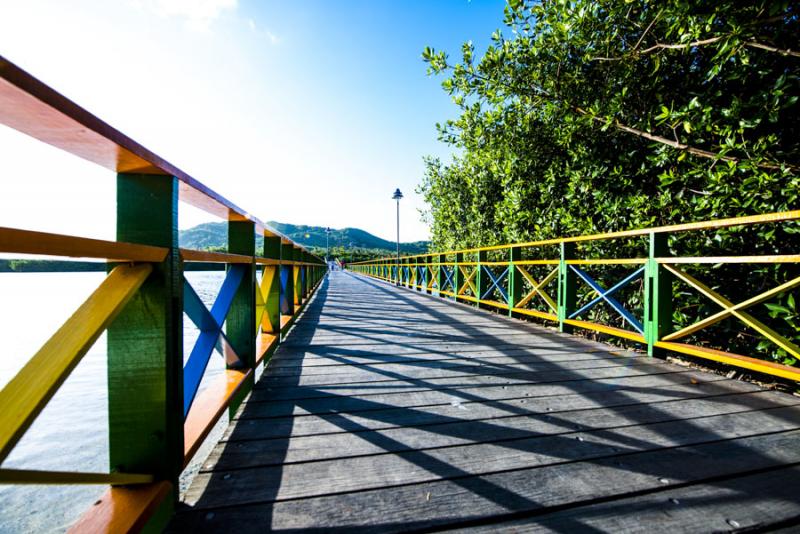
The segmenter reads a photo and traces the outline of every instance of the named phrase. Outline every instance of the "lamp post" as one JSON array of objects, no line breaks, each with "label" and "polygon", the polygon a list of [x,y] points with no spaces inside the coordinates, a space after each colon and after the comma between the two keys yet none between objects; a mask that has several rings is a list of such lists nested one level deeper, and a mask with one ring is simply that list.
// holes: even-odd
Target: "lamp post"
[{"label": "lamp post", "polygon": [[330,227],[326,227],[325,231],[326,235],[326,265],[328,269],[329,271],[330,269],[329,246],[329,235],[331,231]]},{"label": "lamp post", "polygon": [[399,201],[403,198],[403,194],[398,187],[391,198],[396,200],[397,208],[397,241],[396,264],[396,285],[400,286],[400,252],[399,229]]}]

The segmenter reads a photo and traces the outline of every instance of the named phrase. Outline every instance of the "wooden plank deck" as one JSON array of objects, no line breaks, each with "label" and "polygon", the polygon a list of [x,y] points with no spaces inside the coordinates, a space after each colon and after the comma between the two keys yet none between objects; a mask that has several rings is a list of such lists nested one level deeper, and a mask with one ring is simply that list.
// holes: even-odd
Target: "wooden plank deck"
[{"label": "wooden plank deck", "polygon": [[249,532],[311,530],[350,532],[433,531],[443,529],[508,532],[564,532],[705,531],[789,529],[800,523],[800,398],[715,375],[703,373],[452,303],[351,274],[336,272],[324,283],[191,486],[168,531]]}]

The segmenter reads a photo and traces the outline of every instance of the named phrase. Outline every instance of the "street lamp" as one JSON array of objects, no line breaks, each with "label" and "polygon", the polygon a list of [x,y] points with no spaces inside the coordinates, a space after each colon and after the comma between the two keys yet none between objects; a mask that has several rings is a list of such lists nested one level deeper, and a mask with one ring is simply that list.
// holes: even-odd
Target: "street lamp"
[{"label": "street lamp", "polygon": [[400,286],[400,252],[399,229],[399,202],[403,197],[403,195],[399,188],[397,188],[393,195],[392,199],[396,200],[397,206],[397,233],[396,274],[396,285]]},{"label": "street lamp", "polygon": [[331,231],[330,227],[326,227],[325,231],[326,235],[326,262],[328,269],[330,269],[329,248],[329,235]]}]

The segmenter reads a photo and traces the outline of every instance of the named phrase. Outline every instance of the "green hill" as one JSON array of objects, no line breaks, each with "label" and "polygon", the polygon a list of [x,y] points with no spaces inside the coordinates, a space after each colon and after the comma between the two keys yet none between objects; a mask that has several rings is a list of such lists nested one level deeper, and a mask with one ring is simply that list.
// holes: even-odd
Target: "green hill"
[{"label": "green hill", "polygon": [[[330,235],[330,249],[368,249],[375,252],[380,251],[391,253],[397,249],[394,242],[382,239],[356,227],[343,229],[332,229]],[[180,243],[182,247],[201,250],[225,248],[227,240],[227,227],[225,222],[212,222],[202,224],[180,232]],[[326,245],[325,227],[302,225],[296,225],[269,221],[268,224],[294,241],[310,249],[324,252]],[[427,251],[429,242],[424,241],[401,243],[401,252],[405,254],[419,254]]]}]

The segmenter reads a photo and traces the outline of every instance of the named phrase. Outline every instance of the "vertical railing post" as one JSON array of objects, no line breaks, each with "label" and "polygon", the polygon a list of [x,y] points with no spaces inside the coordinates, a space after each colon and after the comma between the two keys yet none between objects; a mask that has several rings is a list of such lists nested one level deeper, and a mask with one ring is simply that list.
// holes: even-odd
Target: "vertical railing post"
[{"label": "vertical railing post", "polygon": [[425,273],[425,293],[432,295],[433,293],[434,269],[433,270],[434,260],[433,262],[434,256],[432,255],[428,255],[424,257],[425,265],[424,269]]},{"label": "vertical railing post", "polygon": [[647,344],[647,351],[649,356],[659,355],[662,351],[655,346],[655,342],[672,331],[672,274],[656,261],[656,258],[669,256],[668,234],[649,232],[649,252],[645,270],[644,304],[645,314],[645,337]]},{"label": "vertical railing post", "polygon": [[437,283],[438,295],[443,298],[447,296],[442,293],[446,284],[447,279],[443,270],[443,269],[447,269],[447,266],[443,265],[446,261],[446,255],[440,253],[437,257]]},{"label": "vertical railing post", "polygon": [[516,262],[521,260],[521,247],[512,247],[509,249],[508,282],[508,314],[510,318],[514,316],[513,309],[522,297],[522,286],[523,284],[522,275],[516,267]]},{"label": "vertical railing post", "polygon": [[[265,310],[262,317],[261,326],[262,332],[274,335],[280,338],[280,302],[281,298],[280,267],[279,263],[271,265],[264,265],[262,275],[262,284]],[[280,261],[281,251],[281,238],[278,236],[265,236],[263,246],[263,257],[273,260]],[[265,357],[265,364],[268,358]]]},{"label": "vertical railing post", "polygon": [[[293,271],[294,302],[295,308],[295,312],[297,312],[302,304],[303,300],[302,285],[302,266],[295,263]],[[302,251],[297,248],[292,248],[293,261],[298,262],[302,261]]]},{"label": "vertical railing post", "polygon": [[[254,258],[255,254],[255,224],[250,221],[228,221],[228,249],[229,253],[251,256],[251,263],[244,265],[245,272],[241,283],[235,294],[225,321],[226,335],[231,346],[239,357],[246,368],[252,370],[255,366],[256,353],[255,308],[255,286],[256,282]],[[254,382],[254,373],[250,373],[248,380],[241,386],[229,406],[229,413],[232,418],[242,401],[252,389]]]},{"label": "vertical railing post", "polygon": [[281,315],[290,317],[294,315],[294,283],[293,274],[294,270],[293,261],[293,245],[281,243],[281,247],[280,286],[281,293],[280,298],[280,311]]},{"label": "vertical railing post", "polygon": [[150,473],[157,479],[172,482],[172,495],[164,501],[147,525],[157,532],[166,526],[178,497],[178,480],[183,464],[183,276],[178,244],[178,180],[172,176],[129,174],[117,175],[117,240],[169,248],[169,253],[164,262],[155,266],[153,272],[107,330],[109,459],[111,472]]},{"label": "vertical railing post", "polygon": [[483,250],[478,251],[475,280],[475,284],[477,295],[476,307],[480,308],[481,306],[480,302],[482,299],[483,294],[486,288],[487,277],[483,271],[483,265],[487,260],[487,251]]},{"label": "vertical railing post", "polygon": [[312,286],[313,288],[311,277],[311,263],[313,259],[309,252],[304,252],[304,258],[307,263],[304,267],[304,285],[305,297],[306,299],[310,298],[311,294]]},{"label": "vertical railing post", "polygon": [[575,311],[577,299],[577,276],[575,272],[570,269],[567,260],[574,259],[575,255],[576,247],[574,242],[562,242],[560,245],[560,256],[558,276],[559,281],[558,290],[558,319],[560,332],[572,332],[572,327],[565,322],[571,313]]},{"label": "vertical railing post", "polygon": [[459,252],[455,254],[453,270],[453,278],[454,294],[456,295],[454,299],[457,303],[459,300],[459,291],[463,283],[463,276],[460,267],[463,262],[463,253]]}]

